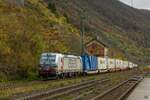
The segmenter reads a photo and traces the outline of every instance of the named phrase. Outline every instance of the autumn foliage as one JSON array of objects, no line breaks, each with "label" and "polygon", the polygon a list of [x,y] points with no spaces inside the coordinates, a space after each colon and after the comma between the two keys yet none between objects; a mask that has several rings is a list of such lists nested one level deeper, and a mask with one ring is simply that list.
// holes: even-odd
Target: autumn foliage
[{"label": "autumn foliage", "polygon": [[75,45],[79,44],[79,33],[77,29],[75,28],[70,24],[66,22],[66,18],[62,16],[59,17],[52,13],[50,9],[47,8],[48,5],[41,0],[26,0],[26,5],[22,7],[23,6],[19,6],[12,4],[10,4],[4,1],[0,1],[0,81],[4,81],[10,79],[14,79],[27,78],[37,73],[40,54],[43,52],[60,52],[64,53],[71,52],[71,42],[69,41],[76,41]]}]

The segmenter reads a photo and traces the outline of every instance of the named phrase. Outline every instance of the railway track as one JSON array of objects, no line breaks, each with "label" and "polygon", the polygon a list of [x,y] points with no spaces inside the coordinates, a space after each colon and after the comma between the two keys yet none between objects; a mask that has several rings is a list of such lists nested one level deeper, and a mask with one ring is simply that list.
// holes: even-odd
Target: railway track
[{"label": "railway track", "polygon": [[[0,86],[0,91],[7,90],[7,89],[11,89],[23,87],[27,87],[32,85],[35,84],[46,84],[50,82],[53,82],[57,80],[58,81],[57,79],[53,78],[52,79],[42,80],[38,80],[30,82],[24,83],[19,83],[15,82],[9,83],[1,83]],[[59,79],[59,81],[64,80],[70,80],[70,78],[65,78],[67,79]],[[73,78],[72,77],[72,79],[73,79]]]},{"label": "railway track", "polygon": [[135,76],[119,84],[114,87],[113,87],[110,89],[109,89],[101,94],[98,95],[92,98],[91,100],[124,100],[124,98],[126,98],[129,94],[137,85],[141,80],[142,82],[143,76]]},{"label": "railway track", "polygon": [[109,79],[105,78],[106,79],[92,80],[85,82],[80,83],[80,84],[69,86],[64,87],[56,89],[44,91],[41,91],[41,92],[26,96],[22,97],[12,98],[14,100],[41,100],[54,99],[65,94],[66,94],[79,91],[80,90],[88,88],[97,84],[99,84],[103,82],[109,81]]},{"label": "railway track", "polygon": [[[52,78],[50,79],[43,79],[39,80],[41,79],[38,80],[25,83],[19,83],[15,82],[7,83],[0,83],[0,91],[10,89],[22,87],[32,86],[30,85],[34,84],[46,84],[52,81],[52,82],[57,80],[57,81],[65,80],[69,80],[74,78],[70,78],[60,79],[58,80],[56,78]],[[87,77],[89,76],[85,76],[83,77]],[[87,78],[85,81],[88,80]],[[79,75],[79,77],[80,77],[80,76]]]},{"label": "railway track", "polygon": [[0,91],[4,90],[17,88],[21,87],[25,87],[30,86],[33,84],[45,84],[49,82],[47,79],[47,81],[37,80],[35,81],[30,82],[22,83],[24,82],[20,83],[15,82],[9,83],[4,83],[0,84]]},{"label": "railway track", "polygon": [[[18,94],[15,94],[11,96],[10,97],[11,100],[61,100],[88,100],[86,99],[90,100],[94,98],[92,97],[97,97],[97,95],[102,93],[106,90],[107,90],[123,81],[124,80],[128,79],[129,77],[133,76],[134,73],[128,75],[128,77],[124,76],[118,77],[120,76],[114,76],[106,75],[102,77],[98,77],[97,79],[91,78],[89,82],[89,79],[82,81],[82,83],[77,83],[73,85],[68,86],[62,85],[64,86],[60,88],[58,87],[54,88],[56,89],[49,87],[51,88],[43,89],[39,90],[27,93],[27,92],[22,93]],[[46,82],[40,82],[43,83],[48,83]],[[109,78],[110,77],[112,78]]]}]

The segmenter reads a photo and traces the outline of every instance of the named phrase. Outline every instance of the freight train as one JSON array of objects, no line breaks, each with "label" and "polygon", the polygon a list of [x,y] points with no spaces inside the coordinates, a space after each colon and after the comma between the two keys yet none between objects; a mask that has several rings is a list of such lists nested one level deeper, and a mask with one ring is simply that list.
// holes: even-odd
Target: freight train
[{"label": "freight train", "polygon": [[104,58],[102,57],[91,56],[87,54],[85,54],[81,56],[68,55],[57,53],[42,53],[41,55],[39,67],[39,76],[42,76],[43,78],[52,77],[57,77],[62,78],[67,77],[71,77],[79,75],[95,74],[99,73],[108,72],[120,71],[125,70],[136,68],[138,67],[138,65],[133,63],[129,61],[124,61],[119,59],[115,59],[107,57]]}]

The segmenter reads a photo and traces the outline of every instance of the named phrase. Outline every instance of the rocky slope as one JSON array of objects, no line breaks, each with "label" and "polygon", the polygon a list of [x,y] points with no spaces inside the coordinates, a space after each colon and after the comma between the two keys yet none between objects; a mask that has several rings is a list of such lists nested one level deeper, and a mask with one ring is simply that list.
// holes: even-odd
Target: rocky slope
[{"label": "rocky slope", "polygon": [[[80,28],[80,24],[81,20],[83,20],[82,16],[85,16],[84,20],[86,32],[87,35],[90,35],[94,37],[99,37],[99,39],[109,46],[113,48],[117,48],[123,52],[131,61],[137,62],[145,64],[146,62],[147,64],[150,59],[150,41],[150,11],[146,10],[141,10],[133,8],[117,0],[52,0],[50,3],[54,5],[56,10],[58,14],[67,16],[68,19],[70,23],[74,23],[72,24],[79,28]],[[48,1],[50,0],[45,0]]]}]

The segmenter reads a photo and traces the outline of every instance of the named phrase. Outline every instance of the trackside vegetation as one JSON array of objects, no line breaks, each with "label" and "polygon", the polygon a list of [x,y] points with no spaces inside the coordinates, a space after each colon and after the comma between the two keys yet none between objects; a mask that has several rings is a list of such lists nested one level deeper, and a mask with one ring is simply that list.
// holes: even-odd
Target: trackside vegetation
[{"label": "trackside vegetation", "polygon": [[13,79],[21,79],[25,78],[34,79],[37,77],[37,72],[39,60],[39,57],[42,52],[60,52],[65,53],[70,52],[79,52],[79,46],[80,40],[79,30],[72,25],[68,23],[66,17],[62,16],[57,16],[54,12],[52,8],[52,10],[48,9],[50,7],[42,0],[26,0],[26,2],[24,6],[19,6],[5,2],[5,0],[1,0],[0,3],[0,81],[5,81]]}]

